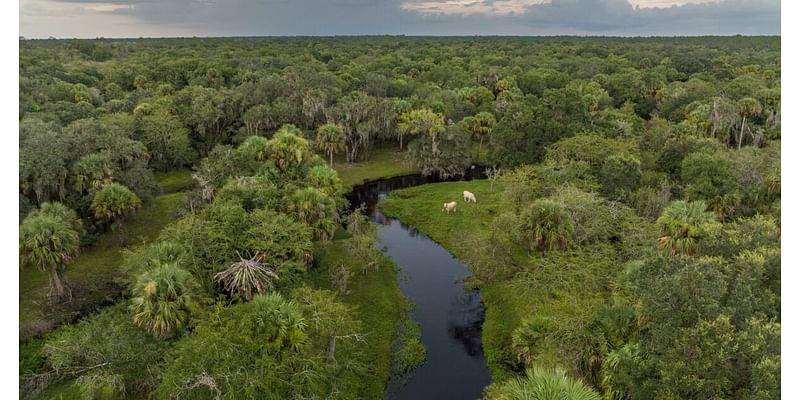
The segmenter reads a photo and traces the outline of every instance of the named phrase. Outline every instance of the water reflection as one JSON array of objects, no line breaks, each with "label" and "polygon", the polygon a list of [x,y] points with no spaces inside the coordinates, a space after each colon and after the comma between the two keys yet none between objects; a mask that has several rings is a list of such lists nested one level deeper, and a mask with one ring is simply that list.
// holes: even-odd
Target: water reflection
[{"label": "water reflection", "polygon": [[466,293],[455,301],[451,308],[448,318],[448,331],[452,337],[460,342],[464,346],[464,350],[471,356],[476,357],[483,357],[481,337],[481,330],[484,319],[484,310],[483,306],[480,302],[480,296],[478,290],[472,290]]}]

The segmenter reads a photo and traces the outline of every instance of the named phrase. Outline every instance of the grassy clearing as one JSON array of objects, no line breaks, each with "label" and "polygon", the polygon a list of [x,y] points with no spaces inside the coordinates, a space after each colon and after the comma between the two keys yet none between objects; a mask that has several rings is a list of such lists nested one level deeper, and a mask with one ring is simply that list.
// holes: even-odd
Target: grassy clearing
[{"label": "grassy clearing", "polygon": [[[393,192],[380,206],[385,213],[415,227],[442,245],[457,257],[471,266],[476,275],[475,284],[482,289],[482,298],[486,308],[486,319],[483,326],[483,344],[488,364],[496,381],[505,379],[519,364],[511,345],[513,332],[527,318],[534,316],[550,319],[556,327],[552,335],[535,348],[533,357],[538,366],[575,368],[575,347],[581,339],[581,334],[588,332],[588,325],[596,308],[608,294],[612,277],[622,263],[611,244],[594,245],[574,250],[551,253],[544,257],[537,253],[529,255],[523,248],[514,249],[512,257],[514,266],[505,265],[491,254],[489,243],[492,222],[496,214],[502,211],[499,189],[491,190],[489,181],[478,181],[429,184]],[[453,214],[442,213],[442,203],[457,200],[459,209]],[[465,189],[474,192],[478,200],[476,204],[463,202],[462,193]]]},{"label": "grassy clearing", "polygon": [[[68,265],[66,277],[73,288],[73,300],[69,305],[49,305],[46,296],[49,284],[47,274],[36,269],[28,268],[20,270],[19,288],[20,292],[20,339],[23,340],[43,333],[62,323],[70,321],[105,304],[113,302],[121,293],[118,282],[123,250],[118,244],[116,233],[108,232],[102,236],[93,247],[85,249]],[[159,196],[148,203],[134,216],[129,219],[126,226],[129,246],[151,241],[155,239],[166,224],[175,219],[178,211],[184,200],[184,193],[173,193]]]},{"label": "grassy clearing", "polygon": [[353,394],[353,398],[368,399],[384,399],[386,387],[391,371],[390,367],[392,362],[394,341],[398,324],[408,316],[407,303],[397,284],[397,267],[392,261],[384,257],[378,269],[362,274],[360,264],[345,249],[346,235],[340,235],[338,239],[327,243],[318,258],[320,262],[314,270],[311,280],[318,288],[331,289],[331,274],[342,265],[350,272],[347,287],[347,294],[341,295],[343,301],[355,308],[366,330],[366,342],[359,346],[363,351],[360,361],[368,370],[361,376],[362,380],[358,383],[359,391]]},{"label": "grassy clearing", "polygon": [[162,187],[163,193],[167,194],[185,191],[191,189],[195,183],[192,178],[190,170],[176,170],[172,171],[156,173],[154,177],[157,183]]},{"label": "grassy clearing", "polygon": [[365,181],[382,178],[387,178],[415,173],[416,169],[405,164],[404,160],[405,152],[401,152],[394,148],[384,148],[371,150],[368,160],[353,164],[349,164],[342,159],[334,159],[334,168],[337,172],[346,190],[347,190]]}]

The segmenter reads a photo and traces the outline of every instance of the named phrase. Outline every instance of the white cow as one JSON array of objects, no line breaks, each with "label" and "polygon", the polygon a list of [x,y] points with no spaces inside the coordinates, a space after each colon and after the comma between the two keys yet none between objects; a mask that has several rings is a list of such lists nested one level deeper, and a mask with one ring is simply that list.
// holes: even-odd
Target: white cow
[{"label": "white cow", "polygon": [[467,191],[463,191],[463,195],[464,201],[468,203],[469,201],[476,203],[477,201],[475,195],[471,192]]},{"label": "white cow", "polygon": [[456,212],[457,202],[453,201],[454,202],[445,203],[444,202],[442,211],[446,211],[449,214],[451,211]]}]

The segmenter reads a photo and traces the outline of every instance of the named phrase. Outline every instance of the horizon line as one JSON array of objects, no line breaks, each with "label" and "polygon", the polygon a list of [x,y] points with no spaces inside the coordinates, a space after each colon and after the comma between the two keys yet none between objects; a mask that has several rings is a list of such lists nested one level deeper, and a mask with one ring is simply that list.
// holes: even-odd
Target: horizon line
[{"label": "horizon line", "polygon": [[706,37],[713,38],[756,37],[781,37],[781,33],[776,34],[712,34],[694,35],[690,34],[684,35],[613,35],[591,34],[584,35],[570,34],[515,35],[507,34],[450,34],[446,35],[434,34],[334,34],[328,35],[308,34],[286,35],[247,35],[191,36],[120,36],[70,37],[42,36],[30,37],[23,35],[19,35],[19,41],[52,40],[131,40],[154,39],[247,39],[270,38],[583,38],[587,39],[596,38],[638,39],[677,38],[702,38]]}]

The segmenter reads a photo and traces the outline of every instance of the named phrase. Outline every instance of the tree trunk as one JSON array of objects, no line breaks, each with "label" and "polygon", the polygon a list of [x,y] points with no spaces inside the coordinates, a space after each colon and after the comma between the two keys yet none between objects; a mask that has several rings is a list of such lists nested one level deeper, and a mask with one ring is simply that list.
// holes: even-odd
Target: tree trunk
[{"label": "tree trunk", "polygon": [[743,136],[744,131],[746,124],[746,116],[743,116],[740,131],[737,142],[737,149],[741,149],[741,147]]},{"label": "tree trunk", "polygon": [[66,279],[63,275],[63,266],[56,264],[52,264],[50,274],[50,289],[48,297],[49,297],[53,300],[71,299],[71,291],[68,286]]},{"label": "tree trunk", "polygon": [[333,168],[333,152],[331,149],[329,152],[330,167]]},{"label": "tree trunk", "polygon": [[400,143],[400,149],[402,152],[403,148],[403,135],[401,134],[399,135]]},{"label": "tree trunk", "polygon": [[333,334],[329,338],[327,348],[327,355],[331,363],[334,364],[336,363],[335,354],[335,346],[336,338]]},{"label": "tree trunk", "polygon": [[120,246],[126,246],[127,242],[127,239],[125,229],[125,225],[123,217],[120,217],[118,221],[116,223],[118,234],[118,239]]}]

